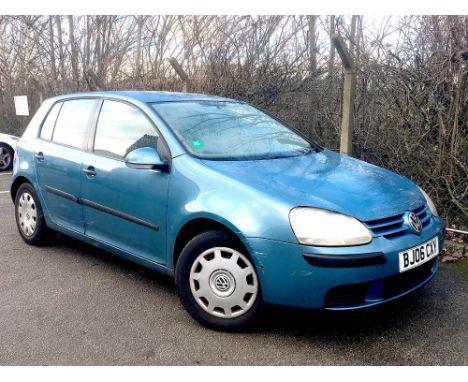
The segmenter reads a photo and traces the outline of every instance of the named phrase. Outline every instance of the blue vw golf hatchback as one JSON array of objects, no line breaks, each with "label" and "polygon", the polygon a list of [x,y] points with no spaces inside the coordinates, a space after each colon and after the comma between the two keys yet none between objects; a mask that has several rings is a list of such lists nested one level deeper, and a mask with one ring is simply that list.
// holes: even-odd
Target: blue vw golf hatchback
[{"label": "blue vw golf hatchback", "polygon": [[198,94],[120,91],[71,94],[46,100],[32,119],[17,147],[11,191],[19,234],[30,245],[44,244],[55,230],[174,277],[183,306],[199,322],[212,328],[233,329],[247,326],[257,317],[264,302],[313,309],[348,310],[379,304],[405,295],[427,283],[437,271],[437,256],[443,244],[443,224],[430,198],[410,180],[373,165],[324,149],[273,117],[243,102]]}]

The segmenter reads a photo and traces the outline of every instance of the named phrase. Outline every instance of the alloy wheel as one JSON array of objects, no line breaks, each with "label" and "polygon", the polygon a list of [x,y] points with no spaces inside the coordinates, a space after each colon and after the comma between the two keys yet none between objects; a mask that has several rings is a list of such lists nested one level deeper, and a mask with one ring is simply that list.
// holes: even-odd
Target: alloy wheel
[{"label": "alloy wheel", "polygon": [[0,170],[4,170],[9,168],[11,164],[12,158],[10,151],[5,147],[0,147]]}]

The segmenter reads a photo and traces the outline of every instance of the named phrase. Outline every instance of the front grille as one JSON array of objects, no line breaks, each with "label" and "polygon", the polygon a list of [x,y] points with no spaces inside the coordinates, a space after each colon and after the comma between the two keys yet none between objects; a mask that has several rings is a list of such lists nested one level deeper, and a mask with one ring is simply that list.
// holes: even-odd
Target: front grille
[{"label": "front grille", "polygon": [[[404,213],[380,219],[364,222],[367,226],[372,232],[375,237],[382,236],[389,238],[397,237],[402,235],[407,232],[407,228],[404,223]],[[421,221],[423,229],[429,224],[430,220],[430,214],[425,204],[413,210],[418,216]]]},{"label": "front grille", "polygon": [[432,273],[432,269],[434,262],[438,259],[434,259],[413,269],[403,273],[388,277],[384,279],[384,285],[382,294],[384,299],[392,297],[400,294],[407,290],[408,290],[419,284],[423,281],[430,277]]},{"label": "front grille", "polygon": [[364,302],[367,294],[368,287],[368,283],[360,283],[358,284],[352,284],[339,286],[331,288],[327,293],[325,299],[325,306],[329,308],[331,307],[335,307],[352,305],[356,305],[360,304]]}]

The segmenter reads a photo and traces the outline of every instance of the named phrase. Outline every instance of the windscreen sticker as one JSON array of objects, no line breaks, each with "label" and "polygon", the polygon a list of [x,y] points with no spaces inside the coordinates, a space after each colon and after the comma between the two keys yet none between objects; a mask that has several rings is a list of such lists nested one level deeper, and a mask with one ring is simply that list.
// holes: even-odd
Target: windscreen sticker
[{"label": "windscreen sticker", "polygon": [[191,143],[192,148],[197,149],[202,149],[203,147],[203,143],[201,141],[197,140],[192,140]]}]

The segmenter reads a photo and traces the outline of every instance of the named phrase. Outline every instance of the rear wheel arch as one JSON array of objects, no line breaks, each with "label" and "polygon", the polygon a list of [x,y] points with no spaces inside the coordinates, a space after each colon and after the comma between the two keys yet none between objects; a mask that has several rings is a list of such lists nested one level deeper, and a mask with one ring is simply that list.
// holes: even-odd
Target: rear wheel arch
[{"label": "rear wheel arch", "polygon": [[25,183],[28,183],[32,185],[32,182],[28,181],[30,180],[23,176],[18,176],[13,182],[10,189],[10,192],[13,203],[15,203],[16,197],[17,192],[21,185]]},{"label": "rear wheel arch", "polygon": [[18,230],[23,240],[29,245],[40,246],[47,245],[53,237],[53,232],[48,228],[37,192],[33,185],[28,181],[24,181],[18,185],[18,188],[15,193],[15,218]]}]

